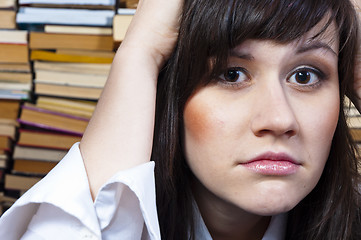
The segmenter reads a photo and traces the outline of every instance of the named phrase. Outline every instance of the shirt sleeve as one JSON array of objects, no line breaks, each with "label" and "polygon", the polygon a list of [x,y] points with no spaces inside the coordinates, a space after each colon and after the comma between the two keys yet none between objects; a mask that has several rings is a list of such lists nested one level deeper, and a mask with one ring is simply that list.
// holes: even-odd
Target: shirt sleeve
[{"label": "shirt sleeve", "polygon": [[79,148],[78,142],[69,151],[62,161],[45,177],[37,184],[23,195],[0,219],[0,239],[81,239],[102,239],[106,240],[117,239],[160,239],[160,234],[155,199],[154,162],[149,162],[128,170],[118,172],[101,188],[94,202],[91,197],[87,176]]}]

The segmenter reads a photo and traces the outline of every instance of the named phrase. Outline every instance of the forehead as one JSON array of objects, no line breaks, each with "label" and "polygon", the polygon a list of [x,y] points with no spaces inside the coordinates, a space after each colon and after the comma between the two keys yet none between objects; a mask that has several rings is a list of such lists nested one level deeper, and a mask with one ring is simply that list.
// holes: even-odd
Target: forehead
[{"label": "forehead", "polygon": [[339,33],[337,25],[335,21],[333,21],[329,23],[328,18],[324,17],[321,21],[297,41],[299,45],[307,45],[312,43],[316,41],[319,42],[326,44],[338,55],[339,49]]},{"label": "forehead", "polygon": [[253,44],[252,43],[265,41],[272,43],[277,46],[282,45],[292,46],[293,50],[301,52],[306,50],[315,49],[321,49],[328,50],[338,57],[339,50],[339,35],[336,23],[333,21],[328,24],[328,20],[325,18],[311,29],[299,38],[286,43],[282,42],[277,42],[277,40],[259,39],[254,39],[257,41],[252,41],[253,39],[249,39],[245,41],[238,45],[230,51],[232,56],[232,53],[243,52],[247,52],[252,49]]}]

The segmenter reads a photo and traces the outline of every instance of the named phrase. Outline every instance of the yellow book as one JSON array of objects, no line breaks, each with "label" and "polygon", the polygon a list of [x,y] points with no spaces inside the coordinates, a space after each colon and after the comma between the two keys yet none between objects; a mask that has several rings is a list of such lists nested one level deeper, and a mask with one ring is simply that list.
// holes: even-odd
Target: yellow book
[{"label": "yellow book", "polygon": [[113,51],[106,51],[88,50],[70,49],[57,49],[56,52],[58,54],[75,55],[84,56],[101,57],[112,58],[115,56],[115,52]]},{"label": "yellow book", "polygon": [[57,33],[72,34],[76,34],[95,35],[111,35],[112,33],[112,28],[108,27],[103,27],[83,26],[77,26],[57,25],[45,25],[44,28],[44,32],[51,33]]},{"label": "yellow book", "polygon": [[77,63],[55,62],[34,61],[34,68],[35,72],[38,70],[47,70],[58,71],[69,72],[78,73],[99,74],[104,74],[108,75],[111,67],[111,64],[107,63],[103,64],[95,63]]},{"label": "yellow book", "polygon": [[54,62],[64,62],[85,63],[112,63],[113,59],[113,57],[101,57],[93,56],[79,55],[59,54],[55,52],[42,50],[32,50],[30,56],[31,60],[51,61]]}]

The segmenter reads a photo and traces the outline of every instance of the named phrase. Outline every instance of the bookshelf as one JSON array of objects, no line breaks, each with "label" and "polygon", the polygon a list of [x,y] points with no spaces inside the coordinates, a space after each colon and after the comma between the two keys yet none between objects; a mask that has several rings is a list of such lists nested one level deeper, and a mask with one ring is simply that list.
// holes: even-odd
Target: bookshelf
[{"label": "bookshelf", "polygon": [[80,139],[95,108],[96,104],[106,80],[116,49],[120,45],[135,10],[138,0],[5,0],[0,2],[0,216],[20,196],[50,171],[60,160],[71,146]]}]

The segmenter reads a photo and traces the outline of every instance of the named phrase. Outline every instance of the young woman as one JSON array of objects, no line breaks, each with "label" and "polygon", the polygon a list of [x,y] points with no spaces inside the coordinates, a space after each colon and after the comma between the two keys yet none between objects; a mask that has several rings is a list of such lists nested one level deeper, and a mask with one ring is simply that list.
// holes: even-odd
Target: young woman
[{"label": "young woman", "polygon": [[0,238],[11,239],[83,238],[122,239],[356,239],[361,238],[359,176],[354,144],[348,132],[344,111],[344,100],[346,94],[357,104],[361,98],[360,81],[355,80],[356,53],[359,39],[356,14],[349,0],[261,0],[257,1],[239,0],[224,1],[214,0],[148,0],[141,1],[126,38],[117,52],[109,78],[96,110],[80,144],[73,147],[68,154],[46,178],[22,197],[0,220]]}]

